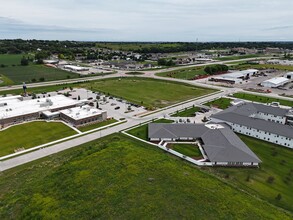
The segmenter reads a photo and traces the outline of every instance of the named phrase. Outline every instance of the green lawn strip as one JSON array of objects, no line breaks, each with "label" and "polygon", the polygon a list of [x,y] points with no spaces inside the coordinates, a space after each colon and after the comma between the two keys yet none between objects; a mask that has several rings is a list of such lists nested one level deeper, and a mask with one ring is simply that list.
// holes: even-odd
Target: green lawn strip
[{"label": "green lawn strip", "polygon": [[213,101],[203,104],[210,107],[217,107],[215,108],[225,109],[229,107],[230,105],[231,107],[231,103],[232,99],[226,98],[221,98],[217,99]]},{"label": "green lawn strip", "polygon": [[[143,140],[148,140],[148,124],[147,124],[140,126],[127,131],[127,133],[137,137]],[[151,123],[171,123],[175,122],[173,120],[165,119],[158,119]]]},{"label": "green lawn strip", "polygon": [[[292,162],[293,155],[293,151],[287,148],[245,136],[239,135],[240,137],[250,148],[262,161],[261,165],[259,169],[243,168],[218,168],[212,171],[223,177],[229,177],[227,181],[234,183],[238,187],[264,199],[275,205],[293,212],[293,160]],[[280,194],[282,198],[279,200],[275,198]]]},{"label": "green lawn strip", "polygon": [[246,93],[237,93],[233,94],[233,97],[237,98],[251,101],[256,102],[264,103],[279,102],[281,105],[293,107],[293,102],[289,100],[280,99],[276,98],[261,96],[262,95],[257,95]]},{"label": "green lawn strip", "polygon": [[154,79],[145,78],[137,77],[129,77],[125,78],[114,78],[96,81],[83,84],[80,84],[81,87],[87,88],[94,91],[99,91],[112,96],[120,97],[129,101],[137,104],[142,105],[150,109],[156,108],[160,108],[175,104],[183,101],[198,97],[215,92],[215,90],[199,87],[195,87],[187,84]]},{"label": "green lawn strip", "polygon": [[109,119],[111,120],[108,120],[101,122],[93,124],[86,126],[84,126],[77,129],[83,132],[91,130],[105,126],[118,122],[118,121],[114,119]]},{"label": "green lawn strip", "polygon": [[164,153],[160,150],[149,145],[119,134],[115,134],[80,146],[4,172],[0,175],[0,195],[1,199],[0,218],[5,219],[9,217],[17,219],[59,219],[65,216],[69,219],[176,219],[184,218],[193,219],[290,219],[290,215],[229,185],[189,164]]},{"label": "green lawn strip", "polygon": [[0,147],[0,156],[4,156],[15,152],[13,151],[21,148],[27,149],[67,137],[77,134],[76,132],[67,126],[62,123],[58,122],[44,122],[36,121],[38,122],[33,122],[17,125],[12,127],[5,130],[0,131],[0,141],[1,139]]},{"label": "green lawn strip", "polygon": [[189,157],[193,158],[197,158],[202,156],[201,152],[198,146],[194,144],[175,144],[171,143],[173,144],[168,145],[168,147],[177,152]]},{"label": "green lawn strip", "polygon": [[178,111],[174,114],[171,115],[171,117],[191,117],[195,116],[196,112],[197,112],[201,109],[198,107],[191,107],[193,108],[188,108],[182,111]]},{"label": "green lawn strip", "polygon": [[36,82],[40,82],[41,77],[42,79],[43,77],[45,81],[49,81],[60,80],[71,78],[77,78],[80,76],[77,74],[62,70],[57,68],[47,67],[43,65],[29,64],[31,65],[25,66],[11,66],[3,68],[0,68],[0,74],[4,75],[16,83],[19,84],[23,82],[34,82],[31,80],[36,80]]},{"label": "green lawn strip", "polygon": [[155,74],[158,76],[167,77],[182,79],[193,79],[195,76],[200,75],[204,75],[208,74],[204,71],[204,67],[194,67],[190,68],[186,68],[172,71],[169,71]]},{"label": "green lawn strip", "polygon": [[293,66],[286,65],[270,64],[241,64],[233,66],[234,69],[243,70],[252,68],[253,69],[257,69],[261,70],[268,69],[274,69],[288,71],[293,71]]}]

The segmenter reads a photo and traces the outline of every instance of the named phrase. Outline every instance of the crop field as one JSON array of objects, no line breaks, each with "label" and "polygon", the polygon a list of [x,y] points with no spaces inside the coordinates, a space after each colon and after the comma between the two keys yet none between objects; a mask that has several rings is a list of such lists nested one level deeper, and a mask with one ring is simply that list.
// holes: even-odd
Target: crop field
[{"label": "crop field", "polygon": [[229,107],[230,105],[231,107],[231,103],[232,99],[222,97],[222,98],[217,99],[213,101],[203,104],[210,107],[215,107],[221,109],[225,109]]},{"label": "crop field", "polygon": [[179,102],[198,97],[209,94],[215,91],[211,89],[205,88],[196,87],[186,84],[167,81],[161,80],[157,80],[145,78],[132,78],[116,78],[103,80],[87,83],[80,86],[90,89],[94,91],[99,91],[109,95],[122,98],[134,103],[145,106],[149,109],[165,107]]},{"label": "crop field", "polygon": [[190,68],[186,68],[172,71],[169,71],[155,74],[158,76],[174,78],[181,79],[185,79],[190,80],[195,78],[196,76],[201,75],[206,75],[208,74],[204,71],[204,67],[194,67]]},{"label": "crop field", "polygon": [[0,219],[12,218],[17,219],[60,219],[65,217],[69,219],[280,219],[284,220],[291,219],[291,215],[230,185],[223,182],[217,178],[156,148],[119,134],[115,134],[98,140],[51,156],[38,161],[3,172],[0,176],[0,196],[1,200],[0,213]]},{"label": "crop field", "polygon": [[37,82],[42,80],[39,79],[44,78],[44,81],[48,81],[59,80],[70,78],[75,78],[79,77],[79,75],[74,73],[69,72],[55,68],[43,66],[43,65],[30,64],[29,66],[11,66],[3,68],[0,68],[0,74],[4,75],[14,82],[15,84],[19,84],[23,82],[28,82],[26,83],[33,82],[34,79]]},{"label": "crop field", "polygon": [[293,102],[289,100],[280,99],[276,98],[267,97],[259,95],[250,94],[246,93],[237,93],[233,94],[233,97],[237,98],[251,101],[256,102],[264,103],[279,102],[281,105],[293,107]]},{"label": "crop field", "polygon": [[78,133],[62,123],[56,122],[43,122],[37,121],[39,122],[33,122],[17,125],[9,128],[0,132],[0,141],[1,139],[0,148],[0,156],[4,156],[15,152],[15,150],[22,149],[26,149],[30,148],[47,143],[73,135]]},{"label": "crop field", "polygon": [[15,65],[20,65],[22,57],[27,55],[23,54],[0,54],[0,65],[10,66]]},{"label": "crop field", "polygon": [[[293,160],[292,162],[293,152],[291,149],[245,136],[239,136],[262,161],[261,165],[259,169],[243,168],[218,168],[212,172],[214,172],[231,182],[241,189],[245,190],[262,198],[277,206],[278,206],[293,212]],[[278,198],[278,193],[281,196]]]}]

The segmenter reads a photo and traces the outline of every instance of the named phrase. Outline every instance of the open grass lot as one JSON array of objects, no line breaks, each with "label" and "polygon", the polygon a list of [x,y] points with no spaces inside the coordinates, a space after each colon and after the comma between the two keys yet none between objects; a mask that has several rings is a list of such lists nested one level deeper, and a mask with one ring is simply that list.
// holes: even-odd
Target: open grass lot
[{"label": "open grass lot", "polygon": [[[139,138],[143,140],[148,140],[148,124],[146,124],[135,128],[128,131],[126,132],[128,133]],[[173,120],[163,119],[158,119],[151,123],[171,123],[175,122]]]},{"label": "open grass lot", "polygon": [[51,123],[38,121],[37,122],[33,122],[22,124],[15,126],[9,128],[0,132],[0,141],[1,139],[0,148],[0,156],[8,155],[15,152],[13,151],[22,148],[28,149],[33,147],[63,138],[76,134],[76,132],[67,126],[62,123],[58,122],[49,122]]},{"label": "open grass lot", "polygon": [[216,58],[216,60],[222,61],[235,60],[241,59],[254,58],[262,56],[265,56],[263,55],[255,54],[251,54],[249,55],[233,56],[229,56]]},{"label": "open grass lot", "polygon": [[144,73],[142,72],[127,72],[124,74],[129,75],[144,75]]},{"label": "open grass lot", "polygon": [[179,111],[172,115],[170,116],[175,117],[193,117],[196,113],[197,112],[201,109],[200,108],[195,106],[195,107],[188,108],[182,111]]},{"label": "open grass lot", "polygon": [[257,102],[264,103],[279,102],[281,105],[293,107],[293,102],[289,100],[280,99],[276,98],[267,97],[259,95],[255,95],[246,93],[236,93],[232,95],[234,96],[233,97],[246,100]]},{"label": "open grass lot", "polygon": [[210,107],[217,107],[215,108],[225,109],[229,107],[230,105],[231,107],[231,103],[232,99],[222,97],[222,98],[217,99],[213,101],[203,104]]},{"label": "open grass lot", "polygon": [[[242,189],[261,197],[278,206],[293,212],[293,189],[293,151],[287,148],[252,138],[240,135],[240,137],[262,161],[261,167],[259,169],[243,168],[218,168],[215,170],[219,175],[224,176],[229,175],[229,180],[241,189]],[[276,198],[280,192],[282,199],[279,202]],[[272,183],[268,183],[268,178],[273,177]]]},{"label": "open grass lot", "polygon": [[0,54],[0,66],[1,64],[10,66],[15,65],[20,65],[22,57],[27,55],[24,54]]},{"label": "open grass lot", "polygon": [[137,104],[142,105],[150,109],[163,107],[178,103],[179,102],[198,97],[211,93],[215,91],[207,88],[202,88],[196,87],[186,84],[167,81],[144,78],[128,77],[130,78],[117,78],[101,80],[80,85],[94,91],[99,91],[116,97],[120,97],[129,101]]},{"label": "open grass lot", "polygon": [[288,71],[293,71],[293,66],[283,65],[266,64],[239,64],[241,65],[237,65],[233,66],[234,69],[243,70],[252,68],[255,69],[260,69],[258,70],[267,69],[274,69]]},{"label": "open grass lot", "polygon": [[4,75],[0,75],[0,86],[4,86],[13,85],[14,84],[12,80],[11,80],[5,76]]},{"label": "open grass lot", "polygon": [[114,119],[109,119],[111,120],[108,120],[97,123],[85,126],[79,128],[77,129],[83,132],[91,130],[102,127],[108,125],[112,124],[118,121]]},{"label": "open grass lot", "polygon": [[186,68],[172,71],[169,71],[155,74],[158,76],[167,77],[182,79],[188,79],[190,80],[194,78],[195,76],[200,75],[206,75],[208,74],[204,71],[204,67],[194,67],[190,68]]},{"label": "open grass lot", "polygon": [[191,144],[172,144],[169,146],[168,144],[168,148],[169,147],[175,151],[176,151],[186,156],[193,158],[197,158],[202,156],[202,155],[197,145]]},{"label": "open grass lot", "polygon": [[59,219],[63,218],[70,219],[278,219],[289,220],[291,216],[263,201],[257,199],[188,164],[156,148],[121,135],[115,134],[84,145],[2,173],[0,177],[0,196],[1,200],[0,213],[0,219]]},{"label": "open grass lot", "polygon": [[0,68],[0,74],[4,75],[14,82],[15,84],[19,84],[23,82],[32,82],[32,79],[35,79],[36,81],[40,81],[40,78],[44,78],[46,82],[47,81],[60,80],[70,78],[76,78],[80,76],[77,74],[58,69],[57,68],[47,67],[43,65],[39,65],[31,64],[28,66],[11,66],[3,68]]}]

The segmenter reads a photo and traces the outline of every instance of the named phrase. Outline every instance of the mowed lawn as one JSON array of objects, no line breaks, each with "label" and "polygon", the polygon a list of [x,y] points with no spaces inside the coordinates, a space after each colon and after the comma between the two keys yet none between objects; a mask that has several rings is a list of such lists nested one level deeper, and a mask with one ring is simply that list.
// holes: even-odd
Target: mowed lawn
[{"label": "mowed lawn", "polygon": [[190,68],[186,68],[172,71],[169,71],[155,74],[158,76],[167,77],[182,79],[187,79],[191,80],[195,77],[199,75],[206,75],[208,74],[204,71],[204,67],[194,67]]},{"label": "mowed lawn", "polygon": [[170,147],[168,144],[168,147],[175,151],[176,151],[184,155],[189,157],[194,158],[202,157],[201,151],[200,150],[198,146],[194,144],[181,144],[177,143],[179,144],[170,144]]},{"label": "mowed lawn", "polygon": [[26,149],[33,147],[63,138],[76,134],[77,132],[62,123],[58,122],[46,122],[36,121],[38,122],[33,122],[17,125],[9,128],[5,130],[0,131],[0,156],[8,155],[9,154],[14,153],[15,150],[23,148]]},{"label": "mowed lawn", "polygon": [[187,84],[172,82],[161,80],[156,80],[152,79],[131,77],[132,78],[118,78],[102,80],[97,81],[86,84],[80,86],[85,87],[91,90],[103,92],[112,96],[119,97],[123,98],[129,101],[137,104],[142,105],[150,109],[155,108],[159,108],[171,105],[179,102],[198,97],[214,92],[215,90],[204,88],[195,87]]},{"label": "mowed lawn", "polygon": [[251,101],[255,102],[266,103],[279,102],[281,105],[293,107],[293,101],[281,99],[268,97],[263,96],[259,95],[250,94],[246,93],[236,93],[232,95],[234,96],[233,97],[237,98]]},{"label": "mowed lawn", "polygon": [[27,219],[85,219],[250,219],[290,219],[291,216],[269,204],[245,193],[198,169],[183,161],[163,152],[159,149],[119,134],[115,134],[95,141],[17,168],[3,172],[0,177],[0,196],[1,200],[0,213],[0,218]]},{"label": "mowed lawn", "polygon": [[[240,137],[262,161],[261,165],[259,169],[243,168],[218,168],[212,171],[218,172],[219,176],[225,177],[229,176],[227,180],[231,182],[241,189],[245,190],[266,200],[278,206],[293,212],[293,159],[293,150],[256,139],[240,135]],[[275,198],[280,194],[282,198],[279,200]],[[273,180],[271,183],[269,179]]]},{"label": "mowed lawn", "polygon": [[222,97],[222,98],[217,99],[213,101],[203,104],[210,107],[215,107],[221,109],[225,109],[231,106],[231,103],[232,99]]},{"label": "mowed lawn", "polygon": [[11,66],[3,68],[0,68],[0,74],[4,75],[13,81],[14,83],[19,84],[23,82],[31,83],[34,78],[36,81],[40,81],[40,78],[44,78],[45,82],[46,81],[60,80],[70,78],[76,78],[80,76],[78,74],[69,72],[55,68],[49,67],[42,65],[31,64],[27,66]]},{"label": "mowed lawn", "polygon": [[178,111],[170,116],[174,117],[191,117],[195,116],[196,112],[198,112],[200,109],[200,107],[194,106],[195,107],[187,108],[181,111]]}]

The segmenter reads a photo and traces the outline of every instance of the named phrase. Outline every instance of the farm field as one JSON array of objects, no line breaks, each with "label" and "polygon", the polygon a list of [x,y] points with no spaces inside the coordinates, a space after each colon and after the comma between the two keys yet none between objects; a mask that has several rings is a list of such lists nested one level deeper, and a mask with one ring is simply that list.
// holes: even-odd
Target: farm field
[{"label": "farm field", "polygon": [[158,76],[167,77],[173,78],[182,79],[192,80],[195,76],[202,75],[206,75],[208,74],[204,71],[204,67],[193,67],[191,68],[187,68],[171,71],[169,71],[155,74]]},{"label": "farm field", "polygon": [[44,81],[48,81],[59,80],[70,78],[77,78],[80,76],[77,74],[58,69],[57,68],[47,67],[43,65],[29,64],[31,65],[25,66],[11,66],[3,68],[0,68],[0,74],[4,75],[14,82],[16,84],[22,84],[20,83],[25,82],[29,83],[34,81],[37,82],[42,81],[39,79],[44,78]]},{"label": "farm field", "polygon": [[210,107],[215,107],[221,109],[225,109],[229,107],[230,105],[231,107],[231,103],[232,99],[222,97],[222,98],[217,99],[213,101],[203,104]]},{"label": "farm field", "polygon": [[40,145],[44,144],[76,134],[78,133],[62,123],[58,122],[43,122],[39,121],[37,122],[33,122],[17,125],[9,128],[5,130],[0,131],[0,138],[1,142],[0,147],[0,156],[4,156],[12,153],[16,150],[21,148],[28,149]]},{"label": "farm field", "polygon": [[293,107],[293,102],[289,100],[280,99],[276,98],[267,97],[259,95],[250,94],[246,93],[237,93],[233,94],[233,97],[237,98],[251,101],[256,102],[264,103],[279,102],[281,105]]},{"label": "farm field", "polygon": [[21,60],[23,56],[28,56],[25,54],[0,54],[0,65],[12,66],[13,65],[19,65],[21,64]]},{"label": "farm field", "polygon": [[17,219],[59,219],[65,216],[69,219],[203,219],[291,219],[291,215],[239,190],[204,172],[199,169],[168,154],[164,154],[161,150],[119,134],[115,134],[81,146],[71,149],[14,169],[3,172],[0,177],[0,195],[1,199],[0,218],[5,219],[9,217]]},{"label": "farm field", "polygon": [[[143,140],[148,140],[148,124],[147,124],[140,126],[132,129],[126,132],[128,133],[139,138]],[[171,123],[175,122],[173,120],[163,119],[158,119],[151,123]]]},{"label": "farm field", "polygon": [[215,91],[211,89],[191,86],[187,84],[167,81],[150,79],[146,78],[141,78],[132,77],[128,78],[116,78],[101,80],[80,85],[82,87],[90,89],[90,90],[102,92],[109,95],[122,98],[134,103],[145,106],[149,109],[160,108],[174,104],[179,102],[198,97],[209,94]]},{"label": "farm field", "polygon": [[[264,199],[275,205],[293,212],[293,160],[292,162],[293,154],[293,150],[284,147],[276,145],[246,136],[239,135],[240,137],[249,147],[262,161],[259,169],[243,168],[219,168],[212,170],[219,175],[240,188]],[[279,193],[281,197],[280,200],[277,199]]]},{"label": "farm field", "polygon": [[195,107],[188,108],[182,111],[179,111],[171,115],[173,117],[191,117],[195,116],[196,112],[197,112],[201,109],[200,108],[195,106]]}]

